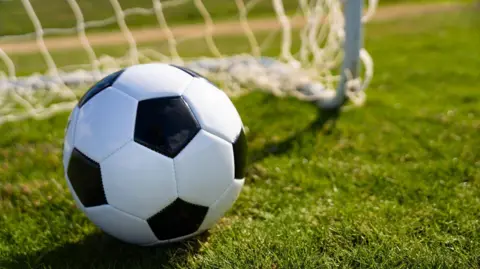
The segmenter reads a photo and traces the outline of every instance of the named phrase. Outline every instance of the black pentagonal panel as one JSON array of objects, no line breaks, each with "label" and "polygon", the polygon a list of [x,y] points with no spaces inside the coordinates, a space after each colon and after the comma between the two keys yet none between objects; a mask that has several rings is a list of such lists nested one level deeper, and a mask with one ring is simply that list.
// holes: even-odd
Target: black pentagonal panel
[{"label": "black pentagonal panel", "polygon": [[81,107],[87,103],[90,99],[103,90],[112,85],[125,70],[123,69],[122,69],[107,76],[101,80],[99,81],[88,90],[79,101],[78,106]]},{"label": "black pentagonal panel", "polygon": [[209,83],[213,85],[213,83],[205,77],[198,73],[188,68],[181,66],[171,64],[171,66],[175,67],[189,74],[193,77],[202,78],[209,82]]},{"label": "black pentagonal panel", "polygon": [[204,78],[203,76],[196,72],[188,68],[181,66],[171,64],[171,66],[175,67],[189,74],[193,77],[200,77]]},{"label": "black pentagonal panel", "polygon": [[178,197],[175,201],[164,209],[147,220],[149,225],[156,237],[160,240],[168,240],[191,234],[197,231],[203,221],[208,210],[208,207],[192,204],[185,201],[179,198]]},{"label": "black pentagonal panel", "polygon": [[236,140],[233,144],[234,157],[235,169],[235,178],[238,179],[242,179],[245,177],[247,161],[247,156],[248,150],[247,141],[243,128],[242,128],[240,133]]},{"label": "black pentagonal panel", "polygon": [[167,97],[163,98],[157,98],[140,101],[137,108],[136,122],[135,127],[134,141],[166,156],[173,158],[189,143],[200,130],[200,126],[189,107],[182,97]]},{"label": "black pentagonal panel", "polygon": [[97,205],[107,204],[102,182],[100,166],[99,164],[89,158],[77,149],[75,147],[70,158],[67,174],[71,184],[75,192],[82,204],[86,207],[99,206]]}]

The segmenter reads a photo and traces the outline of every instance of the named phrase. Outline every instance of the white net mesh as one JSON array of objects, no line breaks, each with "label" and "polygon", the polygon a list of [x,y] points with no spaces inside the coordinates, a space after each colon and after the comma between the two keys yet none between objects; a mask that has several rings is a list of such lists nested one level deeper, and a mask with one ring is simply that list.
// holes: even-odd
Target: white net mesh
[{"label": "white net mesh", "polygon": [[[203,0],[174,0],[168,1],[152,0],[150,8],[123,8],[118,0],[109,0],[115,16],[99,20],[86,21],[78,2],[74,0],[67,1],[76,25],[70,28],[44,28],[30,0],[21,0],[24,11],[33,24],[34,32],[0,36],[0,77],[0,124],[10,121],[17,121],[29,118],[42,119],[63,111],[68,111],[75,106],[80,95],[92,84],[106,75],[119,69],[133,64],[157,61],[186,66],[213,80],[232,97],[254,90],[265,90],[277,96],[293,95],[303,100],[329,100],[337,93],[342,91],[356,104],[361,104],[365,96],[363,92],[373,75],[373,63],[366,50],[361,48],[358,59],[348,59],[353,63],[363,62],[363,76],[357,76],[356,66],[345,66],[345,52],[348,48],[346,20],[352,29],[361,28],[361,23],[366,22],[374,12],[378,0],[369,0],[362,22],[347,19],[345,9],[347,4],[361,0],[308,0],[271,0],[271,16],[251,18],[249,14],[262,0],[235,0],[236,15],[228,19],[215,19]],[[13,60],[16,55],[39,54],[46,67],[44,71],[22,76],[17,74],[18,65]],[[171,26],[166,14],[172,9],[178,10],[184,6],[189,8],[193,6],[201,16],[201,23],[185,24]],[[60,66],[51,54],[57,51],[71,51],[82,50],[84,56],[80,65],[75,60],[61,59],[68,64]],[[149,28],[129,27],[127,18],[138,15],[154,17],[157,24]],[[221,36],[241,36],[244,43],[240,52],[231,45],[219,45],[216,39]],[[189,48],[194,48],[199,41],[204,42],[208,56],[192,58]],[[118,46],[123,45],[124,53],[119,55],[105,50],[98,52],[100,46]],[[295,9],[285,10],[286,2],[295,2]],[[99,31],[115,24],[119,30]],[[160,46],[142,46],[154,42]],[[342,75],[347,79],[341,84]],[[278,49],[269,50],[272,45]],[[346,67],[354,70],[340,70]],[[362,8],[362,4],[353,6]]]}]

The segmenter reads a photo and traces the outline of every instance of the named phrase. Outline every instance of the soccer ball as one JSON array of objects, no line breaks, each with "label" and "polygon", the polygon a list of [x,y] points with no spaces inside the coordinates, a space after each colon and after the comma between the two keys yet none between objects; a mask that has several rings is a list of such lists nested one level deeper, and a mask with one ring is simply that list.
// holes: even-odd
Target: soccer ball
[{"label": "soccer ball", "polygon": [[244,184],[247,144],[241,119],[236,109],[226,94],[206,79],[191,70],[173,65],[152,63],[135,65],[111,74],[99,81],[81,98],[69,117],[64,141],[63,162],[67,184],[77,205],[93,223],[105,232],[125,242],[145,246],[180,241],[208,230],[228,211],[237,199]]}]

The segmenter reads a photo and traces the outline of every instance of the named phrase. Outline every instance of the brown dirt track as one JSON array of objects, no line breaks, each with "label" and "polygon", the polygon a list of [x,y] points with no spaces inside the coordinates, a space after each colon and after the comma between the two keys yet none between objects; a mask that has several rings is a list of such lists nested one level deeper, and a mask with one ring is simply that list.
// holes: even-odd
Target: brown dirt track
[{"label": "brown dirt track", "polygon": [[[451,10],[455,10],[463,6],[458,4],[447,3],[445,4],[406,4],[378,8],[375,15],[372,20],[377,21],[392,20],[400,17],[411,16],[418,16],[427,13],[433,13]],[[36,40],[25,40],[27,41],[7,42],[0,42],[0,49],[9,54],[30,53],[40,51]],[[96,33],[88,34],[89,43],[93,46],[97,46],[126,43],[126,40],[121,32],[110,32],[108,33]],[[44,39],[45,43],[49,50],[57,50],[74,49],[82,46],[77,36],[66,36],[64,37],[49,37]],[[131,30],[133,36],[138,43],[163,40],[167,37],[163,31],[157,27],[156,28],[140,29]],[[205,27],[201,24],[174,26],[171,29],[176,38],[189,37],[201,37],[204,33]],[[235,35],[243,31],[239,21],[225,21],[215,23],[214,35]],[[260,32],[274,29],[278,29],[280,25],[276,19],[269,18],[265,19],[255,19],[249,20],[249,25],[253,32]],[[304,21],[300,18],[296,18],[291,21],[292,27],[297,28],[303,25]]]}]

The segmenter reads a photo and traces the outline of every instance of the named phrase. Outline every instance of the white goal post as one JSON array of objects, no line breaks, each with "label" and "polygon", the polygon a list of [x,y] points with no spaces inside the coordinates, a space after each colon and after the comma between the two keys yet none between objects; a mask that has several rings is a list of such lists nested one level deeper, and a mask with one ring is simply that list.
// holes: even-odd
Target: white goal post
[{"label": "white goal post", "polygon": [[[272,18],[249,18],[249,11],[263,0],[234,0],[238,13],[233,19],[224,21],[212,17],[202,0],[152,0],[151,8],[135,8],[123,9],[118,0],[110,0],[115,16],[95,21],[86,21],[77,0],[67,0],[77,24],[71,28],[44,28],[30,0],[21,0],[25,12],[34,26],[35,32],[0,36],[0,124],[32,118],[43,119],[64,111],[69,111],[75,106],[80,95],[93,83],[110,73],[133,64],[149,62],[165,62],[188,67],[214,81],[232,97],[255,90],[263,90],[278,96],[294,96],[302,100],[314,102],[322,109],[335,109],[340,107],[348,100],[357,105],[364,103],[366,90],[373,75],[373,61],[363,46],[363,26],[374,13],[378,0],[296,0],[298,6],[295,13],[284,10],[284,3],[291,0],[270,0],[272,5]],[[123,56],[99,55],[95,45],[103,43],[101,29],[114,23],[121,30],[117,33],[105,32],[105,36],[120,36],[128,46]],[[199,24],[171,26],[165,16],[170,8],[193,4],[204,20]],[[25,76],[16,75],[19,67],[14,61],[14,54],[39,53],[48,69]],[[250,48],[242,53],[228,53],[215,42],[216,37],[236,31],[244,37]],[[72,62],[64,66],[59,66],[52,55],[56,50],[75,50],[84,50],[88,58],[88,64]],[[207,44],[211,57],[183,57],[178,45],[200,39]],[[158,24],[150,29],[138,30],[128,25],[126,18],[133,15],[154,16]],[[160,41],[167,49],[161,50],[141,46],[145,41]],[[264,52],[276,41],[280,52],[276,56]],[[89,33],[89,29],[96,29],[96,33]]]}]

